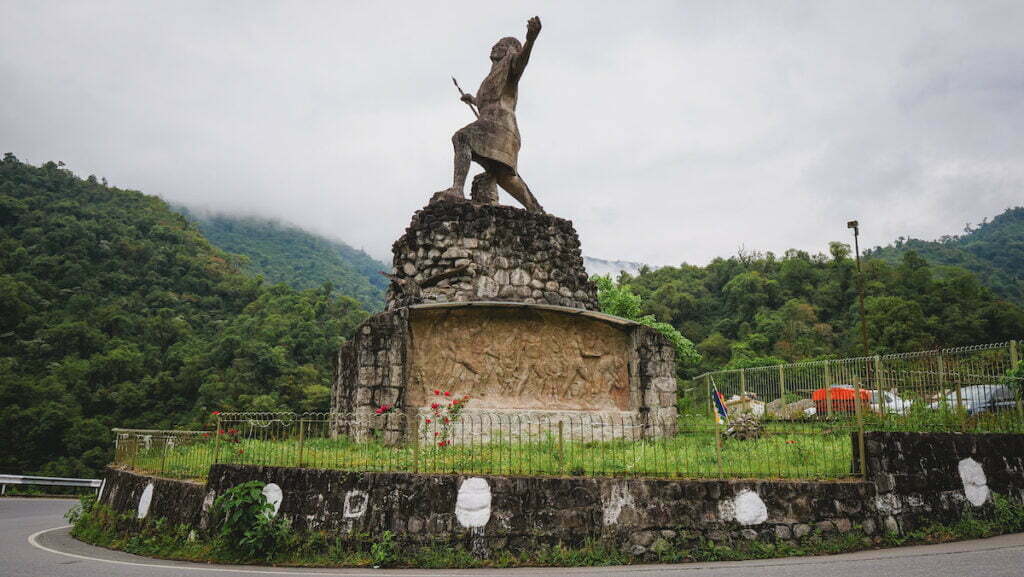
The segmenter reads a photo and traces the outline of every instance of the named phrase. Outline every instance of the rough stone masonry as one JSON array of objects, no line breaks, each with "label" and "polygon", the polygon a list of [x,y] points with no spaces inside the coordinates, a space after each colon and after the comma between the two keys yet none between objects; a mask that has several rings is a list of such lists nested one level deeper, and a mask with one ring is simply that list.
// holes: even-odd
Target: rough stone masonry
[{"label": "rough stone masonry", "polygon": [[[590,281],[584,266],[579,240],[571,221],[545,214],[532,213],[514,207],[467,202],[443,201],[430,204],[416,213],[405,234],[393,244],[393,283],[388,293],[386,309],[391,310],[414,304],[435,302],[500,301],[546,304],[597,311],[596,286]],[[457,276],[432,280],[451,271],[457,271]]]},{"label": "rough stone masonry", "polygon": [[[385,312],[368,319],[340,349],[331,410],[339,416],[334,431],[360,438],[380,430],[390,442],[406,439],[408,430],[420,430],[414,421],[427,415],[435,388],[471,397],[464,414],[514,415],[552,422],[594,417],[629,423],[644,435],[674,432],[676,391],[674,347],[662,334],[638,323],[598,312],[596,288],[584,268],[578,235],[569,220],[513,207],[466,201],[440,200],[416,212],[409,227],[393,246],[393,267]],[[374,411],[385,404],[393,410],[377,419]],[[478,441],[488,432],[479,431],[473,435]]]}]

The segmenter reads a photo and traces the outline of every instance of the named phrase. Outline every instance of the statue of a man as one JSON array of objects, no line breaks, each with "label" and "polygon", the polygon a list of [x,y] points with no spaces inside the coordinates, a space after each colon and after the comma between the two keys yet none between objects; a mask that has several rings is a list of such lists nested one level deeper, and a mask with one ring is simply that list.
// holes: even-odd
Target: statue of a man
[{"label": "statue of a man", "polygon": [[492,63],[491,71],[481,84],[476,95],[464,94],[461,100],[479,109],[479,119],[456,132],[452,139],[455,151],[453,187],[434,194],[432,200],[453,199],[464,199],[464,188],[471,161],[476,161],[486,171],[473,179],[472,199],[477,202],[496,203],[498,198],[495,184],[499,185],[528,210],[543,213],[543,209],[517,171],[517,159],[521,141],[515,115],[518,93],[518,84],[528,62],[535,41],[541,29],[540,18],[534,17],[528,20],[525,46],[513,37],[502,38],[493,46],[490,56]]}]

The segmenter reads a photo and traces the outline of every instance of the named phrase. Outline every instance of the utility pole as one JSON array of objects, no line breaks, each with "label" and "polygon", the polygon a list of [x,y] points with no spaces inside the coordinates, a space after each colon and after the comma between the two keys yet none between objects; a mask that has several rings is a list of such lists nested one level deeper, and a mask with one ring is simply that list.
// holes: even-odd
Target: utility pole
[{"label": "utility pole", "polygon": [[[864,281],[859,252],[859,224],[857,220],[852,220],[847,223],[848,228],[853,230],[855,243],[855,256],[858,275],[858,289],[859,305],[863,350],[864,358],[871,357],[869,348],[864,299]],[[868,369],[869,374],[871,369]]]}]

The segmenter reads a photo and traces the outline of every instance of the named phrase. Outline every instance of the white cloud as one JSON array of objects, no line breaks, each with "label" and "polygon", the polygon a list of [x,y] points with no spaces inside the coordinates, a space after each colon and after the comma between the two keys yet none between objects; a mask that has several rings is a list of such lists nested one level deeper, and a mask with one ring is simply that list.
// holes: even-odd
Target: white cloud
[{"label": "white cloud", "polygon": [[846,238],[845,220],[860,218],[865,245],[884,243],[899,235],[936,237],[1020,203],[1024,172],[1024,44],[1019,42],[1024,6],[1017,3],[709,3],[698,5],[671,3],[506,3],[479,10],[477,3],[254,3],[96,4],[25,2],[8,5],[0,29],[0,148],[31,162],[62,159],[76,172],[106,176],[111,183],[214,209],[276,216],[384,256],[415,210],[451,179],[450,133],[472,119],[447,79],[453,74],[472,93],[488,69],[488,47],[502,35],[524,36],[526,17],[539,12],[545,26],[520,90],[519,119],[524,141],[519,168],[548,211],[575,221],[587,255],[664,264],[702,262],[746,248],[824,250],[829,240]]}]

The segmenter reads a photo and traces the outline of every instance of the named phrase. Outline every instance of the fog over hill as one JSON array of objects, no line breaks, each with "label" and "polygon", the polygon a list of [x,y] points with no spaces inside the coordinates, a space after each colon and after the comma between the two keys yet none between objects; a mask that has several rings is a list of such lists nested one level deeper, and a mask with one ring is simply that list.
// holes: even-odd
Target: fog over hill
[{"label": "fog over hill", "polygon": [[620,272],[626,272],[634,276],[639,275],[641,268],[646,266],[652,270],[659,268],[659,267],[631,261],[615,260],[609,260],[588,256],[584,256],[584,265],[586,270],[591,276],[598,275],[602,276],[611,275],[613,280],[619,276]]}]

